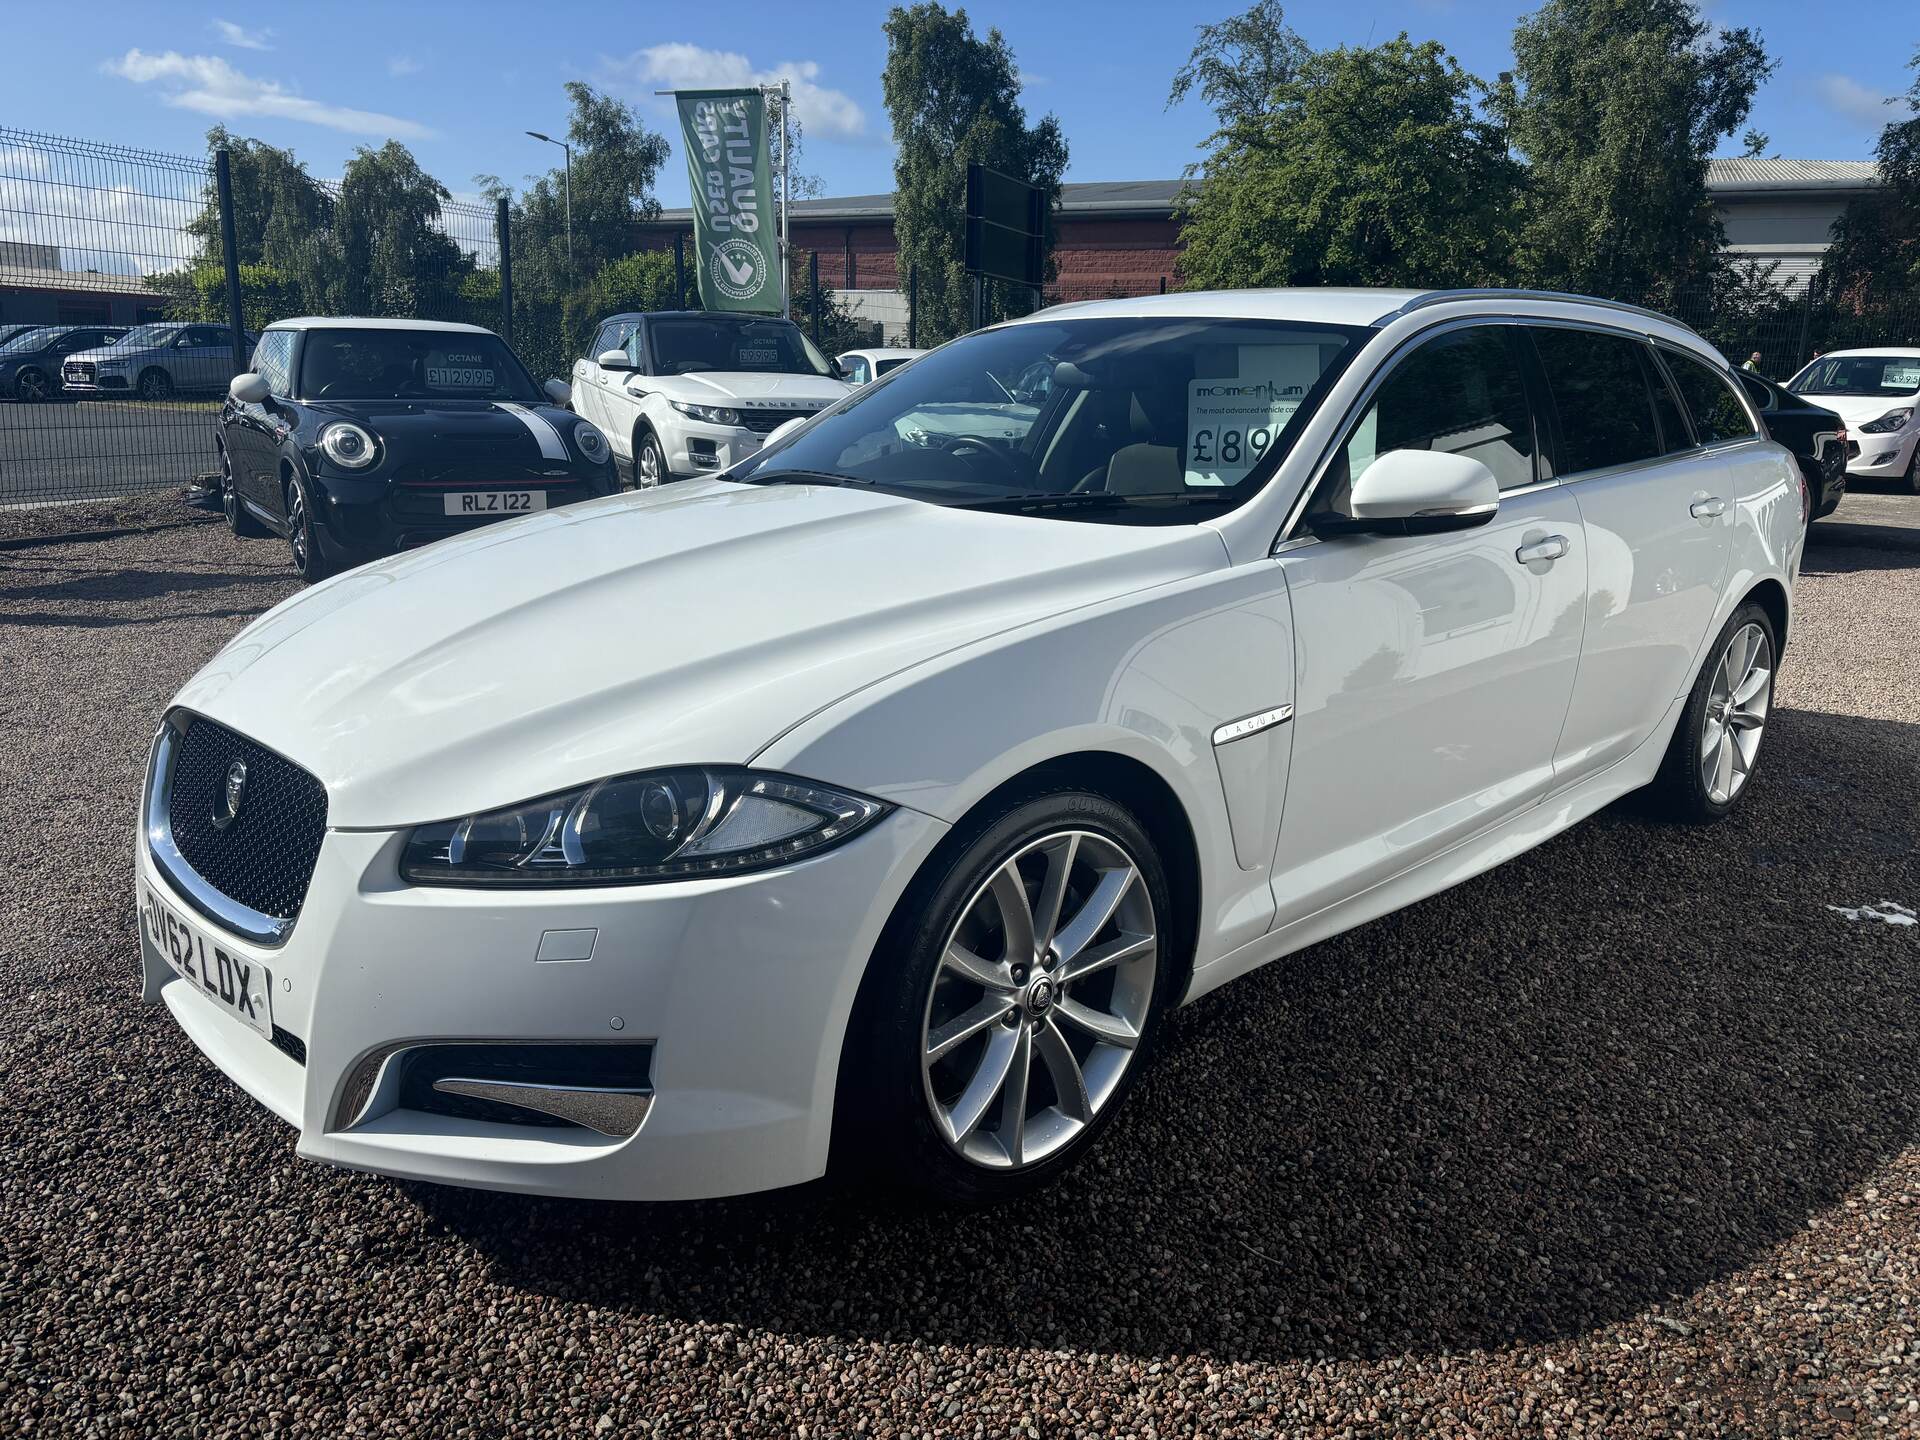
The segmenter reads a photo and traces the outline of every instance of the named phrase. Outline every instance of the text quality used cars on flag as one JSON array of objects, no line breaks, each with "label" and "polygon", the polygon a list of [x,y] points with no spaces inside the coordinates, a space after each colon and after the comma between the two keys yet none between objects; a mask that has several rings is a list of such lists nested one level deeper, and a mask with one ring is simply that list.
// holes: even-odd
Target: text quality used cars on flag
[{"label": "text quality used cars on flag", "polygon": [[783,279],[779,269],[764,96],[757,90],[741,91],[680,91],[676,96],[689,168],[699,291],[704,309],[720,311],[775,313],[783,311]]}]

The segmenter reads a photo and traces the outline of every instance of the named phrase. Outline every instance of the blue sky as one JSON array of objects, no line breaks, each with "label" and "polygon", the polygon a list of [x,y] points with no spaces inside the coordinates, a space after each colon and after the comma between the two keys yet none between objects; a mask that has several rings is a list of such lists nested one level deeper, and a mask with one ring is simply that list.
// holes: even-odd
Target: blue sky
[{"label": "blue sky", "polygon": [[[669,86],[791,75],[808,129],[803,161],[833,195],[890,189],[891,152],[879,78],[884,63],[883,4],[735,1],[719,4],[599,3],[336,4],[105,4],[82,8],[18,4],[9,16],[0,124],[191,153],[214,122],[295,150],[318,176],[337,175],[355,147],[397,136],[453,191],[472,191],[475,173],[496,172],[516,186],[559,155],[521,132],[565,128],[563,81],[583,77],[638,103],[657,127],[671,134],[671,111],[650,92]],[[1071,0],[967,5],[977,29],[1002,28],[1020,61],[1029,111],[1058,113],[1071,146],[1070,181],[1174,177],[1193,158],[1209,117],[1196,102],[1165,112],[1167,82],[1190,48],[1195,23],[1228,14],[1245,0],[1199,5]],[[1758,27],[1781,66],[1758,98],[1752,122],[1772,136],[1772,153],[1805,158],[1866,158],[1888,111],[1878,101],[1906,89],[1920,24],[1910,0],[1848,0],[1842,45],[1833,4],[1710,2],[1710,19]],[[1290,4],[1287,19],[1316,46],[1384,40],[1398,32],[1442,41],[1470,71],[1487,78],[1510,64],[1510,29],[1522,9],[1456,0]],[[666,205],[684,203],[687,186],[677,146],[658,191]]]}]

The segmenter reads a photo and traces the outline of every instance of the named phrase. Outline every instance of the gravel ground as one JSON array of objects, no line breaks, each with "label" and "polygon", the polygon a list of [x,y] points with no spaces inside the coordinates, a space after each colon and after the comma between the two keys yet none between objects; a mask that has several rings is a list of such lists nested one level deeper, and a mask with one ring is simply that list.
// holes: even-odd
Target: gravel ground
[{"label": "gravel ground", "polygon": [[1176,1017],[1167,1045],[1091,1162],[1047,1194],[995,1213],[935,1216],[826,1185],[719,1205],[629,1208],[435,1190],[298,1163],[287,1130],[211,1070],[165,1017],[130,998],[137,949],[129,880],[135,797],[149,729],[174,687],[247,617],[293,590],[276,547],[205,526],[95,543],[0,551],[0,703],[8,720],[0,814],[0,1041],[4,1045],[0,1433],[67,1436],[1034,1435],[1829,1435],[1920,1431],[1920,931],[1845,919],[1828,906],[1920,901],[1914,790],[1920,762],[1920,555],[1819,546],[1808,565],[1762,776],[1737,816],[1709,831],[1674,829],[1620,806],[1490,875],[1231,986]]}]

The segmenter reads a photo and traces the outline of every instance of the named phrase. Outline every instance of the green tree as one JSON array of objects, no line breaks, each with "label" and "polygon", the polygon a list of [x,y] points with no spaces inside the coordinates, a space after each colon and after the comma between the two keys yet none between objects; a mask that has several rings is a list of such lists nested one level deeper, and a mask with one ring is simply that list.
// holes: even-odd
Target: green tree
[{"label": "green tree", "polygon": [[1723,234],[1706,192],[1707,163],[1720,143],[1745,123],[1756,89],[1773,68],[1757,33],[1744,27],[1715,29],[1689,0],[1550,0],[1519,23],[1514,36],[1515,83],[1501,92],[1509,139],[1528,164],[1528,184],[1517,257],[1523,282],[1603,296],[1668,303],[1679,289],[1711,278],[1722,259]]},{"label": "green tree", "polygon": [[[1858,307],[1911,293],[1920,283],[1920,78],[1916,79],[1905,96],[1908,114],[1885,125],[1875,147],[1880,184],[1872,193],[1853,199],[1831,229],[1833,242],[1823,259],[1821,285],[1829,295]],[[1919,48],[1908,65],[1920,72]]]},{"label": "green tree", "polygon": [[[1465,285],[1495,283],[1506,273],[1517,172],[1498,133],[1475,110],[1480,87],[1436,41],[1414,45],[1404,34],[1380,46],[1311,52],[1288,32],[1239,53],[1253,73],[1243,84],[1222,67],[1236,63],[1218,39],[1228,26],[1207,27],[1192,59],[1174,82],[1174,99],[1196,83],[1222,107],[1199,180],[1184,202],[1182,274],[1186,284],[1209,289],[1269,285]],[[1262,6],[1240,19],[1278,23],[1278,8]]]},{"label": "green tree", "polygon": [[1170,109],[1196,90],[1216,114],[1222,132],[1253,125],[1273,109],[1277,89],[1293,81],[1311,53],[1305,42],[1286,24],[1283,7],[1275,0],[1259,0],[1250,10],[1218,23],[1198,26],[1199,37],[1188,60],[1174,76],[1167,104]]},{"label": "green tree", "polygon": [[[895,224],[901,287],[917,266],[921,343],[937,342],[970,328],[970,291],[963,267],[965,175],[969,163],[981,163],[1039,186],[1046,194],[1048,274],[1052,267],[1053,214],[1069,152],[1056,117],[1050,114],[1031,125],[1022,106],[1014,55],[999,29],[977,38],[964,8],[950,13],[935,0],[890,10],[884,25],[889,47],[882,88],[895,142]],[[1000,287],[993,309],[1000,314],[1026,313],[1032,302],[1017,286]]]},{"label": "green tree", "polygon": [[408,149],[390,140],[378,150],[360,148],[345,169],[335,202],[332,233],[324,239],[333,262],[330,308],[337,313],[411,317],[429,314],[440,300],[456,293],[461,277],[472,268],[472,261],[445,232],[442,207],[451,197],[445,186],[422,170]]}]

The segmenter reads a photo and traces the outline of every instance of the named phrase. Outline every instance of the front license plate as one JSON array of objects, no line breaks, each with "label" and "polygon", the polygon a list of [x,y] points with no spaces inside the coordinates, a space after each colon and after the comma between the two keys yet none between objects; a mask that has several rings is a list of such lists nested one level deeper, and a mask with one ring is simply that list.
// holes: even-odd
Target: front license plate
[{"label": "front license plate", "polygon": [[469,516],[519,514],[543,511],[547,507],[545,491],[524,490],[518,491],[463,492],[450,493],[444,496],[445,513],[450,516]]},{"label": "front license plate", "polygon": [[272,1038],[273,1026],[270,1007],[271,977],[265,966],[229,952],[186,919],[147,886],[141,886],[141,924],[148,937],[171,968],[215,1003],[267,1038]]}]

